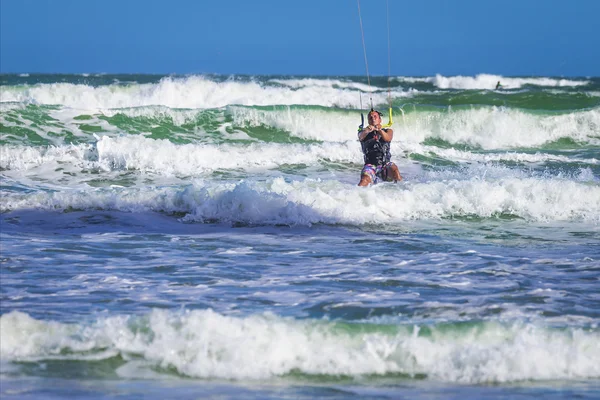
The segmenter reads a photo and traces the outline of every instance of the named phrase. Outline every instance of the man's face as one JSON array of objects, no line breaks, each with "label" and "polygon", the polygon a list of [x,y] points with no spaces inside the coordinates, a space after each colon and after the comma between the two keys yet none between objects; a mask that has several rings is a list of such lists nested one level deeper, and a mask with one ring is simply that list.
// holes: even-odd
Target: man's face
[{"label": "man's face", "polygon": [[381,123],[381,118],[378,112],[370,112],[368,115],[368,120],[370,125],[377,125]]}]

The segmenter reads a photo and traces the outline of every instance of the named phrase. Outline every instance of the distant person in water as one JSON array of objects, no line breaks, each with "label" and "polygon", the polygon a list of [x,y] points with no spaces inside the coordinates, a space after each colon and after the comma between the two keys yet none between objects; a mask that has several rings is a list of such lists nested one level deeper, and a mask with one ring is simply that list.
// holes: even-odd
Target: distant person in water
[{"label": "distant person in water", "polygon": [[358,186],[366,186],[377,183],[379,181],[392,181],[396,182],[402,180],[397,166],[391,161],[390,144],[393,138],[393,129],[386,129],[381,127],[381,112],[372,109],[368,115],[368,119],[369,125],[358,133],[358,137],[361,144],[364,157],[364,166],[361,172],[361,178]]},{"label": "distant person in water", "polygon": [[501,83],[499,82],[501,81],[498,81],[495,89],[497,90],[502,87]]}]

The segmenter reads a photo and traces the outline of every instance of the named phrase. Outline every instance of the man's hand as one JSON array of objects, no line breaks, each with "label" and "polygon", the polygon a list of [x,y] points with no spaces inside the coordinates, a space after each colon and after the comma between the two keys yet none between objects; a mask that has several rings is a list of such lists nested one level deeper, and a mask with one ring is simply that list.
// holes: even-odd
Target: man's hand
[{"label": "man's hand", "polygon": [[375,130],[375,127],[371,125],[369,125],[363,129],[359,134],[359,140],[362,141],[366,138],[367,135]]}]

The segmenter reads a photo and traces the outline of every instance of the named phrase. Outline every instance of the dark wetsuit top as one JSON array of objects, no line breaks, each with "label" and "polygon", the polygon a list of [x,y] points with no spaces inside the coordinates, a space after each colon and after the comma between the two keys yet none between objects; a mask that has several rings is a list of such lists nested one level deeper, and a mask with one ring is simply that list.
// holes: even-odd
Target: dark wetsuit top
[{"label": "dark wetsuit top", "polygon": [[[370,132],[361,143],[364,159],[364,163],[379,166],[387,164],[391,159],[390,146],[390,142],[384,141],[382,137],[376,132]],[[386,131],[388,129],[382,129]]]}]

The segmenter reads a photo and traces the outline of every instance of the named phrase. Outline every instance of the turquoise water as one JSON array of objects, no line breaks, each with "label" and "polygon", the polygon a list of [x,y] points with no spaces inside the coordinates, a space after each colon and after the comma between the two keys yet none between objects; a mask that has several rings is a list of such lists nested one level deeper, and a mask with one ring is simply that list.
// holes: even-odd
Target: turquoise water
[{"label": "turquoise water", "polygon": [[[3,398],[316,398],[571,398],[600,396],[600,132],[600,79],[540,77],[395,77],[370,81],[357,77],[88,75],[31,75],[0,75],[0,219],[1,257],[0,376]],[[371,102],[388,117],[388,98],[392,102],[395,134],[391,154],[405,179],[400,183],[357,188],[362,160],[356,134],[362,108]]]}]

